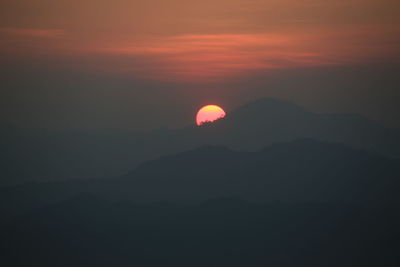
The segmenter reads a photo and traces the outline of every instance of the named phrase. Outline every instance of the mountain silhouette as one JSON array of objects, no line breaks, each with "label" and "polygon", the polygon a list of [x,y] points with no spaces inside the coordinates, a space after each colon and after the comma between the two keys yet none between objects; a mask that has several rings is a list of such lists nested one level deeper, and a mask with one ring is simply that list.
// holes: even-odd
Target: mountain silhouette
[{"label": "mountain silhouette", "polygon": [[[208,198],[239,196],[245,199],[255,201],[324,202],[358,202],[362,203],[388,201],[398,201],[397,193],[400,183],[399,161],[388,159],[372,153],[338,144],[321,142],[308,139],[300,139],[292,142],[272,145],[262,150],[254,152],[240,152],[217,146],[206,146],[190,151],[160,158],[143,164],[130,173],[119,182],[131,195],[133,190],[139,195],[149,199],[171,200],[184,199],[197,199],[204,200]],[[123,192],[122,188],[119,193]]]},{"label": "mountain silhouette", "polygon": [[100,178],[117,176],[126,173],[143,162],[165,155],[182,152],[204,145],[218,145],[241,150],[255,151],[275,143],[289,142],[297,139],[308,138],[342,144],[379,153],[387,157],[400,158],[400,130],[386,128],[375,122],[358,115],[317,113],[311,112],[302,107],[292,103],[274,99],[266,98],[251,102],[227,114],[225,118],[201,127],[192,125],[179,129],[161,129],[156,131],[135,133],[113,131],[71,132],[46,133],[37,131],[30,131],[7,127],[1,133],[2,149],[0,153],[2,178],[0,184],[6,185],[31,181]]},{"label": "mountain silhouette", "polygon": [[259,149],[273,143],[290,141],[301,138],[311,138],[323,141],[335,142],[349,145],[355,147],[375,151],[390,157],[398,157],[400,150],[399,132],[395,129],[388,129],[375,122],[358,115],[350,114],[340,114],[316,113],[308,111],[304,108],[293,103],[274,99],[267,98],[257,100],[240,107],[232,112],[224,119],[219,121],[200,131],[211,132],[211,135],[207,141],[213,141],[217,144],[227,145],[232,148],[243,149]]},{"label": "mountain silhouette", "polygon": [[368,208],[347,203],[343,205],[320,203],[257,203],[247,202],[238,198],[227,198],[211,199],[200,204],[152,203],[139,203],[110,201],[88,194],[79,195],[17,217],[0,232],[0,245],[3,263],[10,267],[35,265],[39,266],[80,266],[84,267],[115,266],[121,267],[136,266],[199,266],[278,266],[282,267],[297,266],[380,266],[384,260],[383,266],[398,266],[400,259],[398,254],[400,235],[398,225],[400,221],[397,211],[398,206],[388,206],[384,209]]},{"label": "mountain silhouette", "polygon": [[141,164],[125,175],[108,179],[38,183],[0,188],[0,212],[3,216],[0,222],[0,249],[3,262],[8,266],[28,266],[32,264],[43,266],[209,266],[213,264],[219,266],[378,266],[384,258],[385,266],[397,266],[400,261],[398,254],[400,236],[398,208],[400,204],[398,193],[400,186],[400,165],[398,160],[384,157],[379,154],[339,144],[306,139],[299,139],[291,142],[273,144],[257,151],[239,151],[218,145],[208,145],[158,158]]},{"label": "mountain silhouette", "polygon": [[292,142],[272,145],[259,151],[253,152],[236,151],[220,146],[204,146],[193,150],[159,158],[142,164],[124,176],[110,179],[31,184],[2,188],[0,192],[1,212],[8,217],[70,198],[77,194],[88,193],[111,200],[149,202],[161,201],[189,203],[224,197],[239,197],[247,201],[268,202],[282,202],[297,203],[301,202],[336,203],[357,203],[365,205],[385,203],[399,203],[398,191],[400,187],[400,165],[398,160],[385,158],[379,155],[339,144],[322,142],[309,139],[301,139]]}]

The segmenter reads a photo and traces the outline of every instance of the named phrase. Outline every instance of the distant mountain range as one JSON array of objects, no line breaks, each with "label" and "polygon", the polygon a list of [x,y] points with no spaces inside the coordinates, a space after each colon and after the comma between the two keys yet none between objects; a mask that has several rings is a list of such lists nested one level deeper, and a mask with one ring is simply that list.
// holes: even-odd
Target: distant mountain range
[{"label": "distant mountain range", "polygon": [[209,199],[225,197],[239,197],[248,201],[296,203],[346,203],[368,205],[383,203],[399,204],[400,200],[398,193],[400,189],[400,161],[383,157],[379,155],[338,144],[328,143],[306,139],[286,143],[273,145],[256,152],[237,152],[224,147],[206,146],[193,150],[164,157],[142,164],[125,176],[102,180],[38,183],[4,188],[0,190],[0,212],[11,217],[17,214],[62,201],[82,193],[95,195],[113,201],[158,202],[162,201],[190,203],[201,202]]},{"label": "distant mountain range", "polygon": [[274,144],[257,151],[238,151],[222,146],[209,145],[155,159],[141,164],[123,176],[106,179],[34,183],[0,188],[0,255],[7,266],[28,266],[33,263],[42,266],[174,266],[266,266],[380,266],[384,258],[384,266],[398,266],[400,260],[398,253],[400,236],[398,211],[400,204],[400,160],[341,144],[309,139],[299,139],[291,142]]},{"label": "distant mountain range", "polygon": [[[238,196],[249,201],[318,202],[350,203],[389,202],[398,202],[399,198],[397,192],[400,188],[400,161],[389,159],[361,150],[350,148],[344,145],[327,143],[307,139],[303,139],[291,142],[273,145],[256,152],[238,152],[222,147],[205,146],[194,150],[165,157],[143,164],[130,173],[116,184],[115,179],[112,183],[118,187],[118,194],[140,199],[165,201],[178,200],[204,200],[212,198]],[[107,186],[108,191],[113,186]]]},{"label": "distant mountain range", "polygon": [[0,171],[1,175],[0,185],[14,184],[29,181],[46,181],[56,180],[111,177],[124,174],[141,163],[165,155],[181,152],[205,145],[219,145],[234,149],[254,151],[275,143],[289,142],[301,138],[310,138],[318,140],[344,144],[378,153],[386,157],[395,158],[400,158],[400,131],[396,129],[390,129],[361,116],[349,114],[336,114],[314,113],[292,103],[268,98],[258,100],[247,104],[231,112],[223,119],[211,124],[201,127],[191,125],[181,129],[165,129],[144,133],[124,133],[111,131],[84,133],[71,132],[59,133],[30,132],[25,130],[5,128],[1,131]]},{"label": "distant mountain range", "polygon": [[204,131],[211,132],[212,137],[215,138],[215,132],[221,132],[217,142],[234,148],[247,149],[259,149],[273,143],[290,141],[301,138],[311,138],[324,141],[335,142],[349,145],[355,147],[375,151],[389,157],[400,157],[400,131],[397,129],[389,129],[384,127],[376,122],[358,115],[350,114],[340,114],[318,113],[311,112],[293,103],[268,98],[254,101],[247,104],[230,113],[228,117],[216,124],[208,127],[212,129],[204,129]]}]

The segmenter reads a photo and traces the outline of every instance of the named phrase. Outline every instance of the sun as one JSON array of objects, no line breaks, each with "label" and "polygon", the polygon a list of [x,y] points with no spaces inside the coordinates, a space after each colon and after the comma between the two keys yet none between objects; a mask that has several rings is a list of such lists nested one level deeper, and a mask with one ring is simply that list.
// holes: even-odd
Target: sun
[{"label": "sun", "polygon": [[198,126],[200,126],[205,123],[212,122],[213,122],[224,117],[225,117],[226,114],[224,110],[220,107],[216,105],[206,105],[199,110],[196,117],[196,122]]}]

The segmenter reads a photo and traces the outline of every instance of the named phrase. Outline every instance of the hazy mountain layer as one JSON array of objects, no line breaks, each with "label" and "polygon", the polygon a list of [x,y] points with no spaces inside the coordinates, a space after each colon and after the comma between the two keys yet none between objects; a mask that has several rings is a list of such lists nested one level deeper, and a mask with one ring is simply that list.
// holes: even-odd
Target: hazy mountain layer
[{"label": "hazy mountain layer", "polygon": [[144,202],[169,201],[186,203],[203,201],[212,198],[238,196],[246,200],[266,202],[291,202],[348,203],[370,205],[399,202],[398,192],[400,188],[400,163],[396,160],[388,159],[372,153],[337,144],[332,144],[305,139],[288,143],[273,145],[257,152],[238,152],[222,147],[206,146],[190,151],[164,157],[142,164],[124,177],[94,181],[78,181],[36,184],[3,188],[0,192],[2,211],[8,217],[66,199],[80,193],[90,193],[112,200],[124,200]]},{"label": "hazy mountain layer", "polygon": [[398,130],[386,128],[377,123],[357,115],[345,114],[323,114],[310,112],[301,107],[291,103],[272,99],[261,99],[245,105],[229,113],[225,119],[203,127],[198,127],[194,125],[181,129],[171,130],[167,129],[145,133],[134,134],[111,131],[80,133],[76,132],[56,133],[40,133],[7,128],[2,131],[1,151],[0,156],[1,160],[0,169],[1,175],[0,184],[20,183],[26,181],[60,180],[67,179],[84,179],[104,177],[111,177],[124,174],[142,162],[164,155],[181,152],[204,145],[223,145],[233,149],[250,150],[258,150],[271,144],[290,141],[301,138],[311,138],[326,141],[340,143],[377,152],[388,157],[400,157],[400,135]]},{"label": "hazy mountain layer", "polygon": [[144,266],[282,266],[398,266],[400,260],[398,253],[400,236],[398,211],[400,204],[398,195],[400,171],[399,162],[373,153],[339,144],[302,139],[291,142],[276,144],[255,152],[241,152],[218,146],[207,146],[146,162],[122,177],[102,180],[39,183],[0,188],[0,211],[2,218],[0,225],[0,248],[2,261],[8,266]]}]

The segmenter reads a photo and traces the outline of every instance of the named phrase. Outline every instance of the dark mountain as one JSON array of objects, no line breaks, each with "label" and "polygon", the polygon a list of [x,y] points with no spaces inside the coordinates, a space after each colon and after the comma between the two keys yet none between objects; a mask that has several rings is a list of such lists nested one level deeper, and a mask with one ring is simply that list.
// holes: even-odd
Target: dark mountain
[{"label": "dark mountain", "polygon": [[386,201],[390,202],[399,200],[396,192],[400,187],[400,166],[399,161],[384,158],[378,155],[342,145],[303,139],[287,143],[274,145],[257,152],[236,152],[223,147],[206,146],[187,152],[161,158],[157,160],[148,162],[135,169],[119,182],[123,187],[117,191],[122,196],[125,188],[127,194],[138,196],[148,199],[168,200],[217,198],[223,196],[239,196],[247,200],[260,201],[309,202],[357,202],[362,203]]},{"label": "dark mountain", "polygon": [[94,132],[74,132],[54,133],[32,132],[25,130],[7,127],[2,130],[0,134],[2,140],[0,144],[1,176],[0,184],[8,184],[34,180],[36,181],[111,177],[124,174],[142,162],[164,155],[181,152],[204,145],[222,145],[233,149],[248,150],[257,150],[272,144],[292,141],[301,138],[312,138],[318,140],[345,144],[354,147],[377,152],[387,157],[400,157],[400,135],[398,130],[386,128],[375,122],[357,115],[345,114],[333,114],[313,113],[293,103],[271,99],[261,99],[245,105],[229,113],[227,117],[214,123],[201,127],[193,125],[180,129],[165,129],[144,133],[132,133],[112,131]]},{"label": "dark mountain", "polygon": [[301,202],[330,203],[359,203],[364,205],[399,202],[398,192],[400,188],[400,165],[398,160],[388,159],[376,154],[338,144],[303,139],[287,143],[273,145],[256,152],[240,152],[217,146],[206,146],[186,152],[164,157],[142,164],[124,177],[95,181],[76,181],[26,185],[1,188],[0,193],[1,213],[9,217],[70,198],[77,194],[89,193],[111,200],[148,202],[163,201],[182,202],[186,203],[204,201],[211,198],[230,197],[238,196],[246,200],[261,202],[282,202],[297,203]]},{"label": "dark mountain", "polygon": [[335,142],[379,152],[383,155],[391,157],[400,157],[400,137],[399,132],[395,129],[388,129],[377,123],[361,116],[352,114],[338,114],[316,113],[308,111],[302,107],[292,103],[268,98],[254,101],[243,106],[232,112],[224,119],[206,128],[201,130],[210,136],[206,136],[217,144],[226,145],[232,148],[241,149],[259,149],[273,143],[290,141],[301,138],[311,138],[324,141]]},{"label": "dark mountain", "polygon": [[379,154],[353,148],[340,144],[303,139],[290,142],[275,144],[254,152],[237,151],[221,146],[210,145],[145,162],[125,176],[111,179],[27,184],[0,188],[0,213],[2,217],[0,224],[0,256],[5,266],[116,266],[120,267],[131,266],[282,266],[398,266],[400,262],[398,254],[400,237],[398,208],[400,204],[398,193],[400,186],[400,165],[398,160],[385,158]]}]

